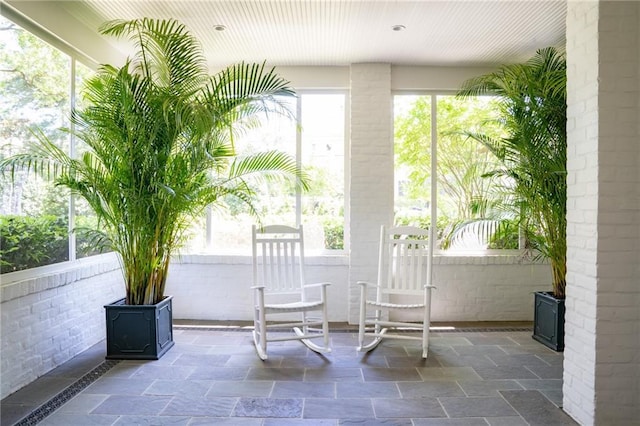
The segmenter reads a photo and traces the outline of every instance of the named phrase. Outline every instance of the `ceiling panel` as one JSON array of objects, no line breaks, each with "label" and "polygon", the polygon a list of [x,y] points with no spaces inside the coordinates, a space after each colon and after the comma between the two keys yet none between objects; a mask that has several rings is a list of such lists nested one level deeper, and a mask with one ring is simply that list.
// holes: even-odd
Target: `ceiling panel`
[{"label": "ceiling panel", "polygon": [[[97,29],[102,22],[112,19],[128,19],[140,17],[175,18],[183,22],[201,40],[211,67],[218,67],[239,61],[266,61],[270,64],[284,66],[313,65],[346,65],[359,62],[386,62],[395,64],[487,66],[525,60],[539,48],[549,46],[564,47],[566,3],[560,0],[516,1],[452,1],[434,0],[410,1],[312,0],[265,0],[243,1],[214,0],[202,1],[175,0],[171,1],[143,1],[81,0],[60,2],[67,11],[90,27]],[[393,31],[393,25],[404,25],[404,31]],[[215,25],[224,25],[225,31],[215,31]],[[126,51],[127,45],[119,44],[119,48]]]}]

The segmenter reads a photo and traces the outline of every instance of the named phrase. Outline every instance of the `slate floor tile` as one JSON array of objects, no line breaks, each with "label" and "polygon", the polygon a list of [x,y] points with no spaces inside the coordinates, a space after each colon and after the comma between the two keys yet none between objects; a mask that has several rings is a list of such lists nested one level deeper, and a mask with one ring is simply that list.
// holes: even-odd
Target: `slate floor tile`
[{"label": "slate floor tile", "polygon": [[271,354],[267,360],[262,360],[254,353],[248,354],[227,355],[228,359],[224,366],[227,367],[258,368],[263,368],[280,367],[284,358],[281,356],[272,356]]},{"label": "slate floor tile", "polygon": [[37,424],[40,426],[85,426],[89,425],[102,426],[113,425],[118,418],[118,415],[91,415],[67,413],[54,413]]},{"label": "slate floor tile", "polygon": [[502,397],[471,397],[465,398],[449,397],[437,398],[443,406],[448,416],[453,418],[464,417],[494,417],[515,416],[517,414]]},{"label": "slate floor tile", "polygon": [[81,393],[82,394],[77,395],[57,410],[56,413],[62,413],[87,414],[94,410],[99,405],[109,396],[107,395],[97,395]]},{"label": "slate floor tile", "polygon": [[290,380],[297,381],[302,381],[304,378],[305,368],[285,368],[277,367],[275,368],[250,368],[246,376],[246,380],[264,380],[277,381],[275,380],[284,381]]},{"label": "slate floor tile", "polygon": [[436,417],[446,417],[446,414],[436,398],[417,398],[415,399],[407,398],[401,399],[372,399],[374,410],[377,418],[413,418]]},{"label": "slate floor tile", "polygon": [[335,419],[264,419],[264,423],[260,423],[260,425],[265,426],[337,426],[339,422]]},{"label": "slate floor tile", "polygon": [[185,416],[152,416],[148,417],[142,416],[129,416],[125,415],[120,417],[114,424],[114,426],[133,426],[131,425],[140,426],[185,426],[190,425],[191,417]]},{"label": "slate floor tile", "polygon": [[153,378],[130,378],[108,377],[102,377],[90,385],[85,389],[85,393],[90,394],[128,395],[141,395],[153,384],[154,380]]},{"label": "slate floor tile", "polygon": [[164,380],[160,379],[152,382],[150,386],[148,386],[144,392],[145,395],[188,395],[197,396],[204,395],[209,390],[214,381],[208,380]]},{"label": "slate floor tile", "polygon": [[413,419],[413,426],[486,426],[488,425],[487,421],[483,418],[459,418],[455,419],[449,418],[432,418],[428,419]]},{"label": "slate floor tile", "polygon": [[517,381],[524,389],[529,390],[562,390],[563,381],[560,379],[523,379]]},{"label": "slate floor tile", "polygon": [[[246,378],[248,369],[239,367],[195,367],[189,375],[188,378],[191,380],[214,380],[218,381],[225,380],[242,380]],[[159,377],[163,377],[161,374]]]},{"label": "slate floor tile", "polygon": [[416,368],[366,368],[361,370],[365,381],[422,381],[422,379]]},{"label": "slate floor tile", "polygon": [[111,395],[93,410],[90,414],[121,414],[125,413],[131,415],[158,415],[167,405],[171,401],[172,397],[166,396],[146,396],[124,395]]},{"label": "slate floor tile", "polygon": [[294,397],[303,398],[336,398],[336,384],[332,382],[322,383],[287,381],[282,381],[280,382],[276,382],[269,396],[273,398],[290,398]]},{"label": "slate floor tile", "polygon": [[482,380],[464,381],[465,380],[456,382],[463,389],[467,396],[471,397],[480,396],[499,396],[498,390],[521,390],[524,388],[520,385],[520,381],[510,380]]},{"label": "slate floor tile", "polygon": [[400,398],[401,396],[397,385],[392,382],[370,382],[358,383],[342,382],[337,384],[337,398]]},{"label": "slate floor tile", "polygon": [[456,346],[453,348],[454,352],[458,355],[469,355],[480,356],[499,355],[503,355],[507,353],[503,350],[500,346],[492,345],[482,345],[478,346],[474,345],[469,345],[467,346]]},{"label": "slate floor tile", "polygon": [[[192,417],[188,426],[213,426],[211,425],[220,426],[262,426],[268,423],[263,423],[263,419],[254,418],[250,418],[232,417],[228,418],[214,417]],[[279,420],[285,420],[284,418]]]},{"label": "slate floor tile", "polygon": [[225,365],[230,357],[230,355],[218,354],[183,353],[171,363],[177,366],[195,366],[200,367],[223,366]]},{"label": "slate floor tile", "polygon": [[398,387],[403,398],[425,398],[448,397],[462,397],[466,396],[461,387],[456,382],[450,381],[430,381],[428,382],[399,382]]},{"label": "slate floor tile", "polygon": [[526,368],[533,372],[538,378],[543,379],[562,379],[563,374],[563,370],[562,366],[558,365],[549,366],[545,365],[536,365],[534,366],[526,366]]},{"label": "slate floor tile", "polygon": [[343,398],[337,399],[321,398],[310,398],[305,400],[303,412],[303,418],[310,419],[328,419],[366,418],[375,418],[371,399]]},{"label": "slate floor tile", "polygon": [[386,357],[388,367],[395,368],[417,367],[418,368],[435,367],[439,367],[443,366],[439,360],[441,359],[438,355],[434,354],[430,354],[426,359],[422,359],[421,354],[418,354],[414,357]]},{"label": "slate floor tile", "polygon": [[557,407],[562,407],[563,401],[563,394],[562,389],[557,389],[559,390],[539,390],[540,394],[541,393],[548,399]]},{"label": "slate floor tile", "polygon": [[357,382],[362,382],[363,378],[363,369],[359,368],[327,367],[321,368],[310,368],[305,370],[304,380],[310,382],[340,382],[344,381]]},{"label": "slate floor tile", "polygon": [[535,390],[523,390],[521,391],[499,391],[504,398],[531,426],[552,426],[575,425],[576,423],[568,415],[558,408],[542,394]]},{"label": "slate floor tile", "polygon": [[[193,366],[171,365],[164,365],[148,364],[140,367],[136,372],[131,375],[131,378],[135,378],[137,380],[147,378],[155,379],[160,377],[166,379],[186,379],[198,368]],[[207,378],[201,377],[203,379]]]},{"label": "slate floor tile", "polygon": [[439,363],[444,367],[464,367],[487,366],[496,366],[496,364],[490,357],[483,355],[459,355],[457,356],[450,356],[445,358],[441,357],[439,359]]},{"label": "slate floor tile", "polygon": [[249,397],[268,397],[273,388],[273,382],[269,381],[254,381],[249,380],[245,381],[213,381],[205,395],[207,398],[228,397],[240,397],[244,396]]},{"label": "slate floor tile", "polygon": [[423,381],[438,380],[481,380],[481,377],[477,373],[473,367],[441,367],[439,368],[419,368],[418,370]]},{"label": "slate floor tile", "polygon": [[203,396],[197,397],[174,396],[164,410],[160,414],[164,416],[197,416],[220,417],[229,417],[236,403],[238,398],[228,397],[220,397],[212,399]]},{"label": "slate floor tile", "polygon": [[344,420],[340,420],[339,425],[342,426],[413,426],[411,419],[346,419]]},{"label": "slate floor tile", "polygon": [[523,418],[519,416],[511,416],[507,417],[490,417],[485,419],[490,426],[529,426],[527,422]]},{"label": "slate floor tile", "polygon": [[476,345],[494,345],[507,346],[518,345],[513,339],[492,333],[488,333],[487,335],[483,336],[468,336],[467,339],[471,344]]},{"label": "slate floor tile", "polygon": [[479,366],[473,368],[481,378],[485,380],[508,379],[535,379],[539,378],[530,370],[522,366],[498,366],[494,367],[490,366]]},{"label": "slate floor tile", "polygon": [[549,367],[549,364],[545,362],[534,354],[512,354],[510,355],[504,354],[500,355],[489,355],[488,358],[492,361],[498,366],[532,366],[537,367],[541,366],[545,367]]},{"label": "slate floor tile", "polygon": [[301,418],[302,414],[303,400],[296,398],[240,398],[233,412],[234,417],[278,418]]},{"label": "slate floor tile", "polygon": [[[175,330],[175,347],[158,361],[120,361],[38,424],[71,426],[106,425],[127,425],[337,426],[341,425],[390,426],[553,426],[576,425],[561,409],[563,355],[531,341],[530,332],[483,332],[432,333],[428,359],[422,360],[419,343],[411,341],[387,340],[372,352],[362,353],[355,351],[356,333],[344,332],[332,337],[334,352],[319,356],[298,342],[279,342],[269,346],[269,360],[261,361],[256,355],[250,333],[212,330],[185,330]],[[67,381],[94,362],[98,351],[103,361],[104,345],[99,345],[100,352],[95,349],[75,359],[78,365],[66,364],[37,381],[45,384],[20,391],[3,400],[1,423],[10,425],[40,406],[32,404],[60,391]]]},{"label": "slate floor tile", "polygon": [[[349,367],[356,368],[377,367],[381,367],[385,368],[392,366],[388,364],[388,358],[383,356],[374,357],[360,356],[338,356],[335,353],[331,360],[331,365],[335,367]],[[402,356],[401,360],[407,363],[407,358]],[[399,358],[390,358],[394,360]]]}]

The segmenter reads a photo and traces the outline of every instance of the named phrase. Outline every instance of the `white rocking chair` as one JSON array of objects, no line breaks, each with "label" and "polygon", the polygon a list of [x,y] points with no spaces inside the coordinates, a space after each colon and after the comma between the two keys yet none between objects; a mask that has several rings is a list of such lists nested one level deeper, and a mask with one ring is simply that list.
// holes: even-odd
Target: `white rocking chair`
[{"label": "white rocking chair", "polygon": [[[422,344],[422,357],[427,358],[428,352],[431,298],[431,289],[436,287],[430,285],[431,263],[428,238],[429,232],[421,228],[406,226],[388,228],[381,226],[377,285],[363,281],[357,282],[361,287],[361,297],[358,344],[358,351],[371,351],[385,338],[420,340]],[[391,311],[417,312],[411,321],[402,319],[392,320],[393,316],[388,315]],[[376,289],[374,298],[367,298],[371,285]],[[407,333],[410,329],[422,331],[418,337]],[[365,345],[365,336],[373,337],[372,341]],[[367,308],[373,309],[373,315],[367,315]]]},{"label": "white rocking chair", "polygon": [[[254,225],[252,229],[253,261],[254,323],[253,337],[258,356],[263,360],[267,360],[267,342],[299,340],[312,350],[321,353],[330,353],[326,298],[326,289],[329,283],[305,284],[303,227],[296,228],[283,225],[275,225],[260,227]],[[292,314],[290,313],[301,313],[300,320],[291,320],[291,315],[286,317],[287,322],[268,322],[268,316]],[[286,328],[293,327],[293,333],[285,336],[270,334],[270,330]],[[322,339],[322,345],[315,344],[311,339]],[[316,313],[312,317],[309,313]]]}]

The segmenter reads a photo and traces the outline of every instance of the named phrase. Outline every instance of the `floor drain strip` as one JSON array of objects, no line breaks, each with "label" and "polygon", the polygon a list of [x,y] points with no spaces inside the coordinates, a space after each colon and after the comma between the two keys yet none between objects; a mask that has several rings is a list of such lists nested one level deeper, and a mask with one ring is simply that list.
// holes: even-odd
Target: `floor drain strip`
[{"label": "floor drain strip", "polygon": [[35,425],[41,421],[63,405],[120,362],[119,360],[106,360],[87,373],[65,389],[34,410],[20,421],[14,424],[14,426],[26,426]]}]

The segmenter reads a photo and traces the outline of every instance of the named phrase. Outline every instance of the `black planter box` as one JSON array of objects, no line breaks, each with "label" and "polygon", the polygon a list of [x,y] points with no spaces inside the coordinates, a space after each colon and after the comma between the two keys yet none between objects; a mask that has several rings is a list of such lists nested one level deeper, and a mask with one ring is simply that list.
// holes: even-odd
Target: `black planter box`
[{"label": "black planter box", "polygon": [[106,327],[107,359],[132,359],[157,360],[174,345],[172,323],[172,297],[168,296],[156,305],[125,305],[125,299],[121,299],[109,305],[105,305],[106,317]]},{"label": "black planter box", "polygon": [[535,292],[534,317],[534,326],[533,339],[534,339],[552,349],[559,352],[564,350],[564,327],[565,305],[565,300],[556,298],[549,292]]}]

